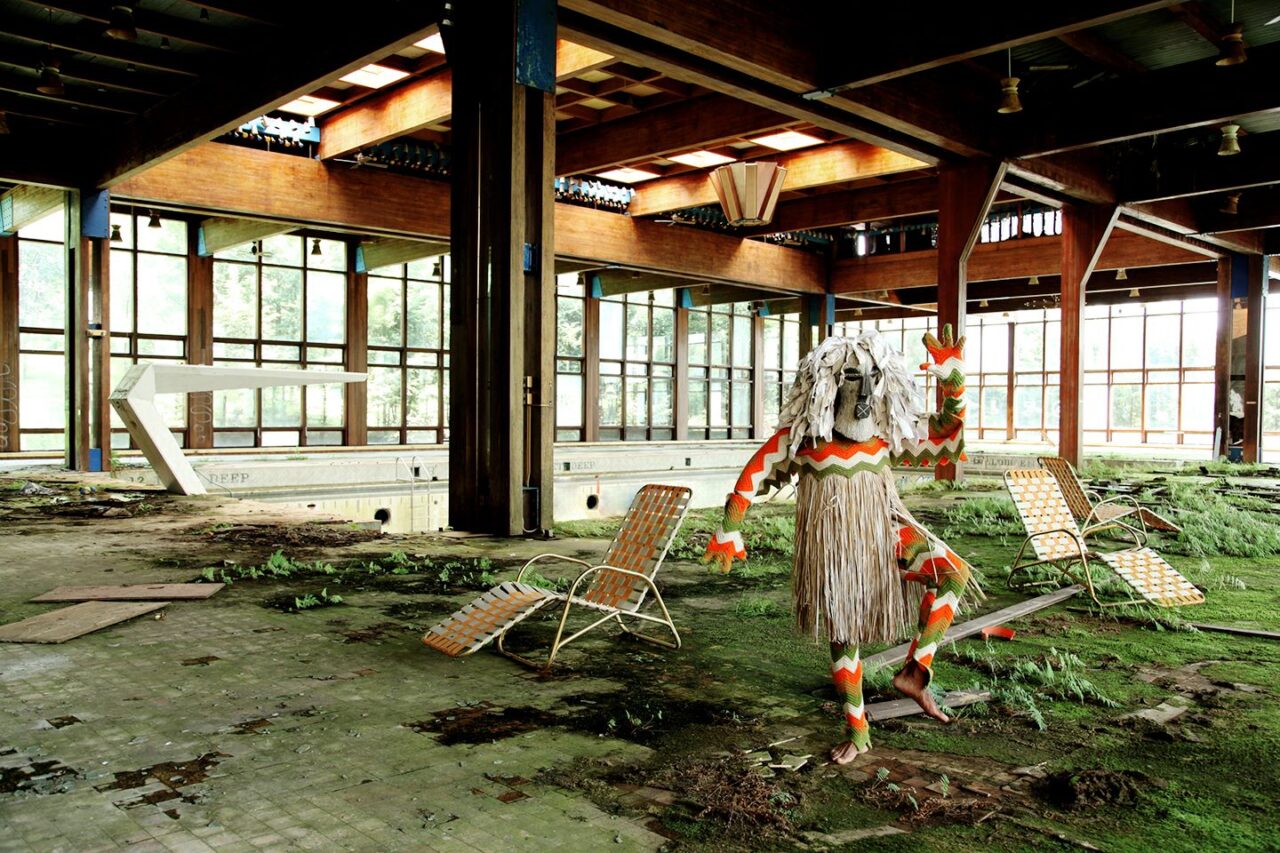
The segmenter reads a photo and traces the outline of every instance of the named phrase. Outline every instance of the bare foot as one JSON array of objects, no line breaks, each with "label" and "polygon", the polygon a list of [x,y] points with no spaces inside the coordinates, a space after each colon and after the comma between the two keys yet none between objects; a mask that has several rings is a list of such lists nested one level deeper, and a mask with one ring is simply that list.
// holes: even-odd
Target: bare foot
[{"label": "bare foot", "polygon": [[852,742],[846,741],[833,748],[829,756],[833,762],[839,765],[847,764],[859,755],[867,752],[870,748],[869,744],[860,748]]},{"label": "bare foot", "polygon": [[939,709],[931,693],[925,685],[925,674],[919,667],[909,663],[894,678],[892,684],[901,693],[905,696],[912,699],[921,707],[925,714],[943,723],[949,723],[949,717]]}]

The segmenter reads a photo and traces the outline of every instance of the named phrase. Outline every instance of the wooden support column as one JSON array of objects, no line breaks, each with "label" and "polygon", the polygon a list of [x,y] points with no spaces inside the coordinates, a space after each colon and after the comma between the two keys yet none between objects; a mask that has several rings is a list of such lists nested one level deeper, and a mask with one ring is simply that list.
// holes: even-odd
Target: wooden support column
[{"label": "wooden support column", "polygon": [[584,294],[583,319],[584,327],[583,350],[583,441],[594,442],[599,441],[599,409],[600,363],[599,359],[600,319],[600,287],[596,276],[589,273]]},{"label": "wooden support column", "polygon": [[1247,335],[1245,348],[1244,439],[1244,462],[1255,463],[1260,461],[1262,428],[1263,364],[1265,317],[1265,300],[1268,289],[1268,267],[1267,256],[1250,254],[1247,258]]},{"label": "wooden support column", "polygon": [[[349,242],[347,254],[346,286],[346,356],[345,369],[349,372],[368,372],[368,273],[358,270],[356,242]],[[352,382],[344,385],[344,444],[348,446],[362,446],[368,444],[368,382]]]},{"label": "wooden support column", "polygon": [[110,471],[110,427],[109,256],[109,200],[107,191],[67,192],[65,208],[65,239],[67,295],[66,329],[65,334],[67,405],[65,462],[68,469],[78,471]]},{"label": "wooden support column", "polygon": [[554,175],[555,4],[553,0],[497,0],[484,4],[456,4],[441,31],[453,76],[451,246],[452,255],[449,518],[454,529],[510,535],[550,528],[552,513],[554,306],[553,181]]},{"label": "wooden support column", "polygon": [[769,426],[765,422],[764,389],[764,319],[757,308],[752,313],[752,433],[752,438],[759,440],[771,436]]},{"label": "wooden support column", "polygon": [[14,452],[20,449],[18,410],[19,386],[18,280],[18,240],[15,234],[8,236],[0,236],[0,452]]},{"label": "wooden support column", "polygon": [[[200,254],[200,237],[198,223],[188,222],[187,281],[187,363],[194,365],[213,365],[212,325],[213,321],[213,257]],[[213,392],[206,391],[187,393],[187,448],[193,450],[213,448]]]},{"label": "wooden support column", "polygon": [[1231,375],[1233,317],[1232,276],[1232,258],[1228,256],[1217,260],[1217,318],[1215,360],[1214,426],[1217,432],[1213,452],[1215,459],[1227,456],[1230,443],[1229,402]]},{"label": "wooden support column", "polygon": [[[1006,170],[1006,164],[998,161],[979,160],[956,165],[945,165],[939,169],[938,198],[939,209],[937,251],[938,329],[951,324],[957,337],[964,334],[967,291],[967,267],[969,256],[977,241],[982,223],[989,211]],[[955,480],[960,474],[957,463],[936,466],[935,478],[941,480]],[[942,397],[939,389],[936,402],[941,406]]]},{"label": "wooden support column", "polygon": [[830,335],[835,321],[834,296],[830,294],[801,296],[801,322],[799,332],[799,354],[801,359]]},{"label": "wooden support column", "polygon": [[675,371],[673,392],[674,398],[674,439],[680,441],[688,440],[689,398],[689,311],[682,301],[682,296],[686,292],[682,289],[677,291],[675,326]]},{"label": "wooden support column", "polygon": [[1083,370],[1080,342],[1083,330],[1086,284],[1118,217],[1119,209],[1113,205],[1081,205],[1063,207],[1062,221],[1060,373],[1059,455],[1077,467],[1081,464],[1083,443],[1081,408],[1082,404]]}]

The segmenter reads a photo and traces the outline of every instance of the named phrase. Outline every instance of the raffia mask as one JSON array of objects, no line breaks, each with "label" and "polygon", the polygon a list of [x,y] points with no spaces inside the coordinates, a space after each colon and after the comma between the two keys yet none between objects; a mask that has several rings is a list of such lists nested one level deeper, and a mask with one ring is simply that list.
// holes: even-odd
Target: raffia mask
[{"label": "raffia mask", "polygon": [[881,377],[881,371],[879,367],[874,367],[871,371],[869,376],[865,376],[862,369],[850,367],[843,370],[843,378],[846,383],[857,383],[858,390],[856,396],[853,416],[855,420],[864,420],[871,416],[872,409],[871,402],[871,397]]}]

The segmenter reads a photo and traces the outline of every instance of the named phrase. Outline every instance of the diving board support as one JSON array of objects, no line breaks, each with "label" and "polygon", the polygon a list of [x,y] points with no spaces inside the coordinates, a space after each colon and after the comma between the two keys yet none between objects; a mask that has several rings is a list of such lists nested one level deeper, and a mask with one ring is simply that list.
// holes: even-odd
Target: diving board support
[{"label": "diving board support", "polygon": [[139,364],[130,369],[111,394],[111,404],[124,422],[133,441],[137,444],[167,490],[174,494],[199,495],[207,492],[156,407],[156,394],[198,392],[367,381],[367,374],[361,373],[186,365]]}]

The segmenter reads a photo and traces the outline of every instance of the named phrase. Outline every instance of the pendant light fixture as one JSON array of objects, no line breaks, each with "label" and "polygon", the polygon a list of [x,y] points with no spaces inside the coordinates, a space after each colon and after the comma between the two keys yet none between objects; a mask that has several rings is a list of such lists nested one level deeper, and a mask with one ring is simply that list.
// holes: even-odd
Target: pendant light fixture
[{"label": "pendant light fixture", "polygon": [[1225,196],[1222,204],[1218,212],[1229,215],[1237,215],[1241,194],[1238,192],[1228,194]]},{"label": "pendant light fixture", "polygon": [[210,19],[209,13],[207,8],[201,6],[199,16],[199,20],[202,22],[208,22]]},{"label": "pendant light fixture", "polygon": [[1238,155],[1241,151],[1238,138],[1238,133],[1240,129],[1239,125],[1232,123],[1221,127],[1222,139],[1217,153],[1220,156],[1231,156]]},{"label": "pendant light fixture", "polygon": [[320,245],[320,241],[318,238],[314,238],[310,254],[313,256],[322,256],[322,250]]},{"label": "pendant light fixture", "polygon": [[159,216],[153,209],[149,213],[148,228],[161,228],[162,226]]},{"label": "pendant light fixture", "polygon": [[159,45],[162,50],[170,50],[172,47],[171,43],[168,37],[162,37]]},{"label": "pendant light fixture", "polygon": [[1020,99],[1018,89],[1020,79],[1012,75],[1011,47],[1007,53],[1007,76],[1001,79],[1000,83],[1002,96],[997,111],[1001,114],[1011,114],[1021,112],[1023,108]]},{"label": "pendant light fixture", "polygon": [[121,226],[118,224],[112,224],[111,227],[110,242],[117,243],[123,242],[121,231]]},{"label": "pendant light fixture", "polygon": [[1130,290],[1128,294],[1129,298],[1139,298],[1139,289],[1135,287]]},{"label": "pendant light fixture", "polygon": [[134,11],[131,5],[122,3],[112,5],[109,16],[109,24],[104,33],[106,37],[121,41],[136,42],[138,35],[133,16]]},{"label": "pendant light fixture", "polygon": [[1220,38],[1220,55],[1215,64],[1219,66],[1230,66],[1242,64],[1247,61],[1247,46],[1244,40],[1242,24],[1236,22],[1234,12],[1235,2],[1232,0],[1231,7],[1231,23],[1227,30]]},{"label": "pendant light fixture", "polygon": [[1120,268],[1116,270],[1115,281],[1124,281],[1128,279],[1127,271],[1126,268]]},{"label": "pendant light fixture", "polygon": [[1030,276],[1028,281],[1028,285],[1032,286],[1036,286],[1040,284],[1040,281],[1037,274]]},{"label": "pendant light fixture", "polygon": [[989,301],[986,299],[980,299],[978,307],[981,308],[989,308]]},{"label": "pendant light fixture", "polygon": [[[37,93],[58,97],[65,95],[65,87],[60,70],[60,60],[56,54],[51,43],[47,43],[41,63],[38,69],[39,79],[36,89]],[[52,9],[48,9],[49,21],[49,27],[52,31]]]},{"label": "pendant light fixture", "polygon": [[11,132],[7,121],[7,115],[4,110],[0,109],[0,135],[7,135]]},{"label": "pendant light fixture", "polygon": [[758,226],[770,222],[788,170],[774,162],[737,162],[717,167],[709,176],[709,180],[729,224],[736,226]]}]

